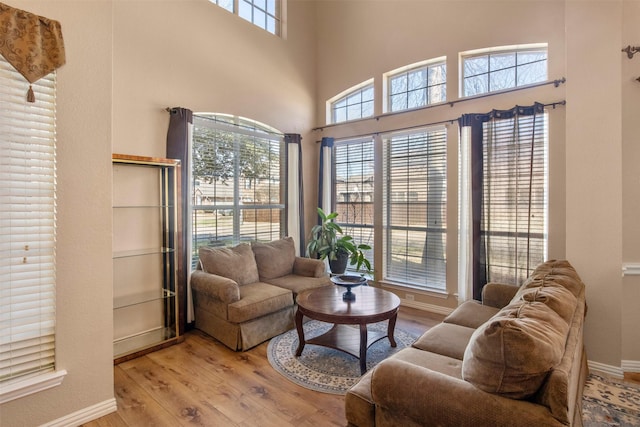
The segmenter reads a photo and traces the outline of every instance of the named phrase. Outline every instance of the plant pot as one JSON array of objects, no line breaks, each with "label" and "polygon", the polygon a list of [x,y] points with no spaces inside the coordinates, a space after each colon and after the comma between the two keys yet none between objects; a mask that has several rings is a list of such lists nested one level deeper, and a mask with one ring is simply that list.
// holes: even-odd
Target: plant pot
[{"label": "plant pot", "polygon": [[341,253],[337,255],[335,260],[329,260],[329,264],[332,274],[343,274],[346,269],[349,257],[349,253]]}]

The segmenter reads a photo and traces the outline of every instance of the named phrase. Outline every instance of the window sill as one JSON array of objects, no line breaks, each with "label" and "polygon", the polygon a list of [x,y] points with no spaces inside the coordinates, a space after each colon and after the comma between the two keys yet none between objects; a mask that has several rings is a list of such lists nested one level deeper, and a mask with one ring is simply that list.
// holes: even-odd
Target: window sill
[{"label": "window sill", "polygon": [[65,370],[60,370],[30,377],[26,379],[19,379],[14,382],[3,384],[0,393],[0,404],[1,404],[60,385],[68,372]]},{"label": "window sill", "polygon": [[410,290],[412,294],[413,293],[424,295],[437,298],[445,299],[449,298],[450,294],[445,290],[441,290],[433,288],[431,289],[427,289],[404,284],[386,281],[379,281],[380,285],[384,288],[389,288],[402,291],[406,291]]}]

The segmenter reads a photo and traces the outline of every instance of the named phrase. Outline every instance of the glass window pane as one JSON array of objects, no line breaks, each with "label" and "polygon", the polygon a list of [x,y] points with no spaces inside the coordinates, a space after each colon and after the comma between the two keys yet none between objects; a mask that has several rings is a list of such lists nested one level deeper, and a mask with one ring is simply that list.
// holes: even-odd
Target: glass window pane
[{"label": "glass window pane", "polygon": [[423,106],[427,104],[427,96],[426,89],[419,90],[415,90],[408,93],[407,102],[407,108],[412,109],[410,108],[415,108]]},{"label": "glass window pane", "polygon": [[221,7],[231,12],[233,12],[233,0],[218,0],[217,4]]},{"label": "glass window pane", "polygon": [[465,78],[472,76],[478,75],[489,71],[488,67],[489,63],[487,56],[479,56],[475,57],[467,58],[463,60],[463,74]]},{"label": "glass window pane", "polygon": [[373,116],[374,112],[374,105],[373,101],[366,101],[368,102],[363,102],[362,107],[362,117],[369,117]]},{"label": "glass window pane", "polygon": [[429,86],[444,83],[446,83],[446,64],[441,64],[430,68],[428,74],[428,82]]},{"label": "glass window pane", "polygon": [[374,98],[374,89],[373,87],[369,87],[362,90],[362,101],[372,101]]},{"label": "glass window pane", "polygon": [[343,122],[347,120],[346,111],[346,107],[339,107],[341,108],[336,108],[334,109],[334,113],[333,122],[336,123]]},{"label": "glass window pane", "polygon": [[407,98],[407,94],[405,93],[399,93],[401,94],[391,96],[391,111],[398,111],[406,109],[408,104]]},{"label": "glass window pane", "polygon": [[426,87],[427,83],[426,80],[427,72],[426,68],[422,70],[420,70],[408,73],[407,77],[408,79],[407,90],[414,90],[420,88]]},{"label": "glass window pane", "polygon": [[488,74],[467,78],[465,78],[464,83],[464,96],[471,96],[486,93],[488,92]]},{"label": "glass window pane", "polygon": [[356,104],[352,105],[347,106],[347,120],[351,120],[358,119],[362,117],[361,110],[361,105],[363,104]]},{"label": "glass window pane", "polygon": [[253,0],[253,3],[255,7],[259,8],[264,11],[266,10],[266,0]]},{"label": "glass window pane", "polygon": [[251,4],[244,0],[240,0],[239,5],[239,16],[244,19],[250,22],[252,22],[252,8]]},{"label": "glass window pane", "polygon": [[547,52],[543,51],[527,51],[523,52],[517,52],[517,61],[519,65],[521,65],[533,62],[544,61],[547,59]]},{"label": "glass window pane", "polygon": [[428,103],[431,104],[442,102],[446,101],[446,85],[442,84],[444,85],[439,85],[430,87],[428,96],[429,98]]},{"label": "glass window pane", "polygon": [[253,23],[258,26],[264,29],[266,29],[266,14],[262,11],[258,9],[254,9],[254,12]]},{"label": "glass window pane", "polygon": [[546,60],[542,62],[536,62],[529,64],[519,66],[517,72],[518,76],[517,81],[518,86],[526,85],[538,82],[543,82],[547,80],[547,65]]},{"label": "glass window pane", "polygon": [[362,102],[362,92],[360,91],[357,92],[348,96],[347,99],[347,104],[350,105],[358,104]]},{"label": "glass window pane", "polygon": [[276,14],[276,0],[267,0],[267,11],[270,15],[275,16]]},{"label": "glass window pane", "polygon": [[490,55],[490,60],[489,67],[492,72],[503,69],[513,67],[516,65],[515,60],[515,53],[505,53],[503,54],[494,54]]},{"label": "glass window pane", "polygon": [[269,16],[267,18],[267,25],[266,30],[271,33],[274,34],[276,34],[277,29],[276,25],[276,21],[273,17]]},{"label": "glass window pane", "polygon": [[490,91],[496,91],[515,87],[515,68],[511,68],[493,72],[489,75],[490,77]]},{"label": "glass window pane", "polygon": [[406,92],[407,88],[407,78],[406,74],[404,74],[399,76],[390,78],[390,82],[391,94],[395,94],[403,92]]}]

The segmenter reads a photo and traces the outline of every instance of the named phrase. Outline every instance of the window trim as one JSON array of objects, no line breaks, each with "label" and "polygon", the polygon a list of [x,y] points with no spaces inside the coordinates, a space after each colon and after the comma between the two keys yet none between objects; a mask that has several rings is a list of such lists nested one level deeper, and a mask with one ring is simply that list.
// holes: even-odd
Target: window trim
[{"label": "window trim", "polygon": [[[548,43],[533,43],[529,44],[525,44],[509,45],[469,50],[458,53],[458,70],[459,74],[458,83],[459,87],[458,90],[459,100],[472,99],[476,97],[483,97],[489,94],[498,94],[502,92],[508,92],[517,89],[521,89],[538,85],[549,82],[548,63],[549,59],[548,48]],[[547,52],[547,80],[518,86],[517,84],[513,87],[492,91],[488,90],[487,92],[466,96],[464,94],[464,83],[465,79],[464,72],[464,59],[493,54],[508,53],[518,53],[530,51],[540,50],[544,48]]]},{"label": "window trim", "polygon": [[[382,95],[383,99],[382,114],[396,114],[416,110],[430,106],[433,106],[446,103],[447,98],[446,93],[447,77],[444,82],[445,88],[445,100],[437,103],[426,103],[425,105],[417,107],[394,111],[391,110],[390,93],[390,79],[399,74],[408,72],[424,68],[426,69],[433,66],[440,65],[444,65],[446,71],[447,61],[446,55],[426,60],[403,66],[382,74]],[[430,86],[426,86],[427,90]]]}]

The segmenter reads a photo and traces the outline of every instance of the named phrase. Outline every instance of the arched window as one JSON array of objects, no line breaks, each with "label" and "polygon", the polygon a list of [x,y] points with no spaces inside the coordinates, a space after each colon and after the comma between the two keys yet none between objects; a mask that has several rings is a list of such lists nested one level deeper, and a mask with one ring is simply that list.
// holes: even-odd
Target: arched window
[{"label": "arched window", "polygon": [[244,241],[270,241],[282,237],[285,232],[285,160],[283,135],[269,126],[244,118],[220,114],[199,114],[194,114],[193,127],[191,205],[192,213],[193,259],[197,259],[199,246],[229,246]]},{"label": "arched window", "polygon": [[338,123],[365,118],[374,116],[374,85],[373,78],[347,90],[328,101],[328,106],[327,123]]},{"label": "arched window", "polygon": [[466,97],[504,90],[546,81],[547,77],[547,44],[542,45],[532,45],[516,47],[493,48],[467,52],[461,54],[461,96]]},{"label": "arched window", "polygon": [[446,101],[446,58],[443,57],[406,66],[385,74],[384,79],[385,104],[384,112],[394,112],[418,108]]}]

